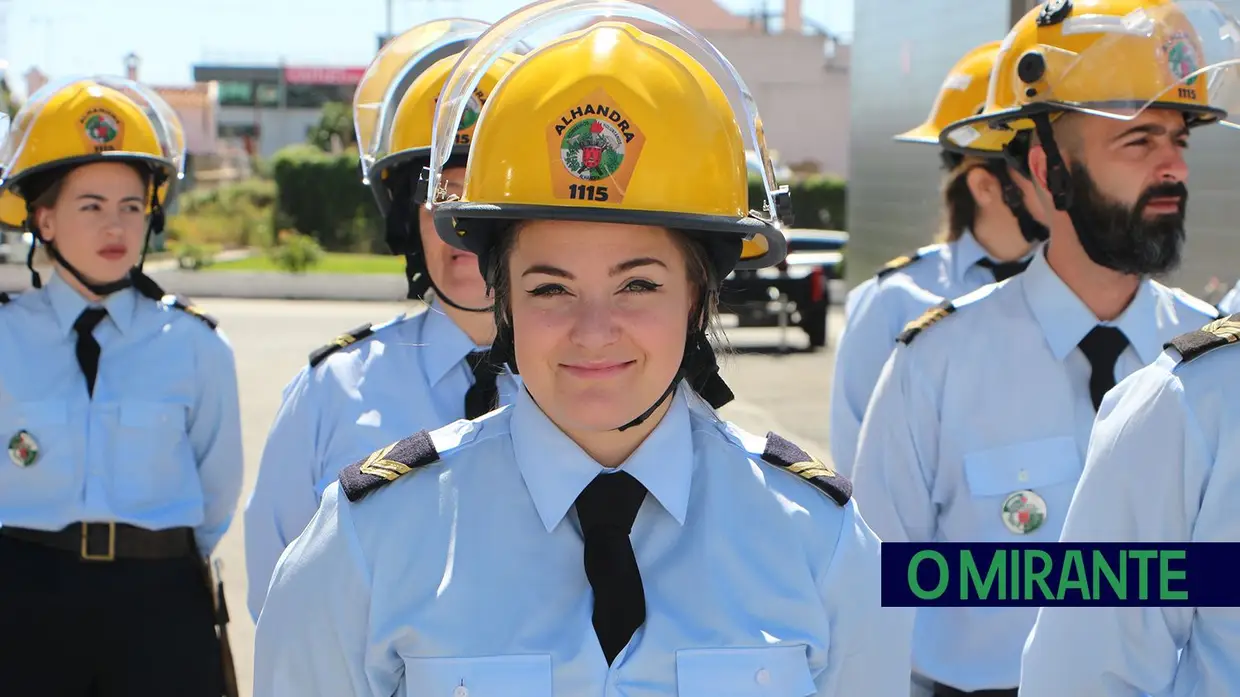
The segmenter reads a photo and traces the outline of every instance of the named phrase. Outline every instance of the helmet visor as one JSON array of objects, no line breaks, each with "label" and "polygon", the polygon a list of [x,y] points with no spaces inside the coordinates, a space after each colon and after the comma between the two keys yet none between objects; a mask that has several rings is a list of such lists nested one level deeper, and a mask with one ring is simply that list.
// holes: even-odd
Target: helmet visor
[{"label": "helmet visor", "polygon": [[471,19],[451,18],[422,24],[389,41],[370,63],[354,93],[353,108],[355,131],[360,152],[363,177],[367,177],[375,163],[390,154],[390,127],[401,98],[420,74],[437,61],[462,51],[488,27],[487,23]]},{"label": "helmet visor", "polygon": [[[67,90],[97,91],[106,88],[120,93],[140,109],[153,128],[159,152],[132,153],[163,161],[169,170],[170,179],[177,180],[183,177],[186,148],[185,135],[179,118],[173,108],[152,89],[131,80],[108,76],[63,78],[49,83],[34,93],[13,119],[7,137],[0,146],[0,187],[12,176],[35,131],[34,125],[53,97]],[[117,156],[126,154],[118,151]]]},{"label": "helmet visor", "polygon": [[[1183,111],[1193,122],[1217,122],[1231,112],[1239,112],[1237,82],[1240,78],[1240,24],[1211,0],[1181,0],[1136,8],[1125,15],[1074,14],[1063,21],[1061,28],[1064,39],[1061,46],[1040,45],[1003,63],[1018,72],[1008,84],[1017,86],[1030,96],[1015,100],[992,94],[987,103],[1025,103],[1030,111],[1041,103],[1053,111],[1068,110],[1096,116],[1126,120],[1134,119],[1151,107]],[[1000,81],[993,82],[991,90],[997,89]]]}]

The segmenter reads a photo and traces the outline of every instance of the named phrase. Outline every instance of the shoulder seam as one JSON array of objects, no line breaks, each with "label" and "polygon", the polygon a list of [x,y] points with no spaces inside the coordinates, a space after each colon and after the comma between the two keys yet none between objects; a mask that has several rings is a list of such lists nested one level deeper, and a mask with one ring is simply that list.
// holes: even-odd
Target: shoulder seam
[{"label": "shoulder seam", "polygon": [[404,314],[386,322],[376,325],[368,322],[336,336],[332,341],[311,351],[308,358],[308,364],[311,369],[316,368],[333,354],[373,337],[382,331],[400,324],[404,321],[416,317]]},{"label": "shoulder seam", "polygon": [[905,268],[920,260],[938,249],[939,245],[929,245],[918,249],[910,255],[903,255],[890,260],[880,267],[874,276],[877,278],[883,278],[890,274]]},{"label": "shoulder seam", "polygon": [[163,296],[162,301],[164,304],[191,316],[201,321],[213,330],[217,330],[219,323],[217,319],[201,310],[189,299],[183,296],[170,294]]},{"label": "shoulder seam", "polygon": [[907,346],[921,333],[944,318],[956,312],[957,308],[951,299],[946,299],[925,311],[922,315],[906,324],[902,331],[897,337],[897,341]]},{"label": "shoulder seam", "polygon": [[351,346],[374,335],[375,330],[371,323],[366,323],[339,335],[332,341],[312,351],[308,356],[309,368],[316,368],[334,353]]}]

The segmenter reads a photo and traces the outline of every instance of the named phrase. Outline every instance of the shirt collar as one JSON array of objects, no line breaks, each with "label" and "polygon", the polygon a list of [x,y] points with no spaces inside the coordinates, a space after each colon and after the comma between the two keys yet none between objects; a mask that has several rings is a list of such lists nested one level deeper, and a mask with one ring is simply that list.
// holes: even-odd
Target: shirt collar
[{"label": "shirt collar", "polygon": [[446,314],[437,300],[433,300],[427,311],[423,331],[424,367],[429,384],[434,387],[455,367],[462,362],[468,353],[479,349],[462,329]]},{"label": "shirt collar", "polygon": [[986,251],[976,239],[970,230],[965,230],[950,248],[953,280],[958,284],[963,284],[967,273],[975,264],[988,256]]},{"label": "shirt collar", "polygon": [[[82,295],[62,278],[59,272],[54,271],[46,286],[48,298],[56,317],[57,322],[63,336],[69,336],[77,319],[86,308],[91,305]],[[111,294],[103,299],[102,306],[108,311],[108,317],[123,335],[131,328],[136,307],[135,291],[130,287]]]},{"label": "shirt collar", "polygon": [[[522,387],[514,401],[511,428],[513,446],[517,464],[541,519],[549,533],[557,527],[584,488],[604,469],[555,425]],[[661,421],[639,447],[620,467],[640,481],[669,514],[683,525],[687,509],[694,457],[690,412],[683,384],[671,398],[672,404]]]},{"label": "shirt collar", "polygon": [[1154,289],[1151,281],[1143,279],[1139,285],[1135,296],[1123,313],[1114,321],[1101,322],[1051,268],[1045,257],[1046,245],[1041,245],[1025,272],[1017,277],[1024,291],[1026,301],[1039,324],[1055,358],[1062,361],[1096,325],[1100,324],[1119,328],[1143,362],[1149,363],[1158,358],[1161,348],[1155,325],[1156,318]]},{"label": "shirt collar", "polygon": [[1163,342],[1160,338],[1157,325],[1158,313],[1157,309],[1158,303],[1153,280],[1142,279],[1138,286],[1135,296],[1117,319],[1107,323],[1118,327],[1125,335],[1143,363],[1148,364],[1158,359],[1161,354]]}]

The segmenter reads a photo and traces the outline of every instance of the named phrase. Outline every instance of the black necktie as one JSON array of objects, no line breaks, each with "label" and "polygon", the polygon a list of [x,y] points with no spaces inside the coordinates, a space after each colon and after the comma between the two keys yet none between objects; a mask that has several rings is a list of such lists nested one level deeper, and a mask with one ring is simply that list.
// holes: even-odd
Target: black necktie
[{"label": "black necktie", "polygon": [[465,357],[473,374],[474,382],[465,394],[465,419],[474,419],[486,414],[498,407],[498,396],[497,379],[502,367],[489,360],[490,351],[473,351]]},{"label": "black necktie", "polygon": [[92,396],[97,374],[100,354],[100,346],[93,336],[93,331],[107,314],[104,308],[88,307],[79,316],[73,326],[77,334],[76,355],[80,367],[85,378],[88,389],[88,394]]},{"label": "black necktie", "polygon": [[977,264],[992,271],[997,283],[1020,273],[1025,270],[1030,262],[1030,259],[1006,262],[997,262],[988,258],[982,258]]},{"label": "black necktie", "polygon": [[646,614],[643,585],[629,536],[634,521],[646,494],[646,488],[636,479],[623,470],[612,474],[599,474],[579,495],[575,504],[583,532],[585,545],[584,562],[586,574],[594,593],[593,624],[601,647],[609,665],[629,641],[635,631],[644,621]]},{"label": "black necktie", "polygon": [[1099,409],[1104,394],[1116,384],[1114,375],[1117,358],[1130,343],[1119,328],[1099,325],[1095,327],[1082,339],[1078,345],[1091,364],[1090,393],[1095,410]]}]

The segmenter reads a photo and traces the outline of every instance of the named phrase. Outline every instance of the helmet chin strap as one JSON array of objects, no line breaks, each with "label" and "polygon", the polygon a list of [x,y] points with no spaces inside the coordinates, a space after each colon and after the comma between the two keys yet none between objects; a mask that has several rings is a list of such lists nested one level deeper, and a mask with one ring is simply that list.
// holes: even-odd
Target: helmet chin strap
[{"label": "helmet chin strap", "polygon": [[430,287],[435,292],[435,297],[451,307],[461,311],[473,313],[488,313],[493,311],[494,307],[492,305],[481,308],[466,307],[454,301],[445,293],[444,293],[434,281],[428,270],[425,274]]},{"label": "helmet chin strap", "polygon": [[1002,160],[997,160],[998,165],[989,170],[993,173],[1001,185],[1001,195],[1005,204],[1016,219],[1022,236],[1027,242],[1034,243],[1045,241],[1049,236],[1049,230],[1035,219],[1024,204],[1022,194],[1009,173],[1007,163]]},{"label": "helmet chin strap", "polygon": [[[387,243],[394,254],[403,254],[406,260],[405,271],[408,284],[407,299],[417,299],[426,302],[425,295],[428,289],[434,291],[436,297],[449,306],[460,311],[474,313],[486,313],[494,311],[492,305],[479,308],[465,306],[455,301],[436,284],[429,270],[418,227],[410,198],[405,195],[396,195],[385,219]],[[403,194],[408,188],[408,174],[401,173],[392,187],[399,193]]]},{"label": "helmet chin strap", "polygon": [[1037,135],[1046,156],[1047,166],[1047,186],[1056,209],[1067,213],[1088,255],[1094,261],[1094,256],[1085,242],[1085,238],[1081,231],[1088,229],[1087,221],[1082,217],[1080,207],[1074,197],[1072,175],[1062,156],[1055,140],[1049,114],[1042,113],[1032,117]]}]

